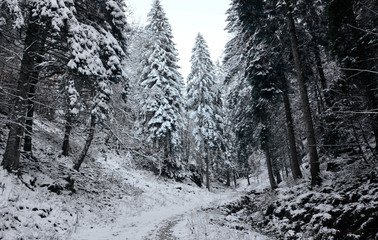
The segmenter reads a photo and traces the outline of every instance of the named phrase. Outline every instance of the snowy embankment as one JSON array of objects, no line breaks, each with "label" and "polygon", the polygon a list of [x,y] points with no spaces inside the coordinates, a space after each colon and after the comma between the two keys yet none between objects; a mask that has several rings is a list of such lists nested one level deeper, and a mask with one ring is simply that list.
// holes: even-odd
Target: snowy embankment
[{"label": "snowy embankment", "polygon": [[[162,178],[158,178],[150,172],[135,169],[132,158],[126,153],[117,154],[111,150],[107,150],[102,142],[95,142],[90,155],[87,159],[80,172],[72,170],[73,158],[60,156],[59,149],[62,134],[52,123],[35,121],[37,127],[34,149],[34,160],[23,160],[21,176],[10,174],[0,169],[0,239],[4,240],[25,239],[70,239],[83,240],[130,239],[134,240],[141,239],[267,239],[251,230],[248,226],[239,227],[244,224],[237,219],[226,219],[218,207],[241,196],[245,189],[237,191],[219,186],[213,188],[212,193],[198,187],[191,182],[179,183]],[[84,141],[79,136],[75,136],[74,142]],[[73,150],[77,152],[79,144],[73,143]]]},{"label": "snowy embankment", "polygon": [[[303,180],[295,184],[281,183],[276,191],[250,191],[247,195],[236,201],[223,206],[226,215],[234,216],[236,218],[243,219],[255,228],[259,229],[266,234],[273,235],[280,239],[295,240],[299,239],[314,240],[332,239],[337,240],[378,240],[378,178],[376,174],[378,167],[372,164],[364,167],[358,161],[345,164],[349,158],[345,157],[321,165],[323,182],[321,186],[311,188],[309,180]],[[330,169],[330,166],[337,166],[337,169]]]}]

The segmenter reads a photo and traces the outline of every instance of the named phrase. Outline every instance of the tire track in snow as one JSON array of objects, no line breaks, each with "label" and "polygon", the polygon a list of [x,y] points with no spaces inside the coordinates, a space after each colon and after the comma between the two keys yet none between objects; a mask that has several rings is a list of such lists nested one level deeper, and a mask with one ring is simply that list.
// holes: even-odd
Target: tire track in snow
[{"label": "tire track in snow", "polygon": [[151,233],[143,240],[176,240],[177,238],[173,236],[173,229],[176,225],[176,224],[182,220],[184,215],[181,215],[168,219],[164,221],[160,224],[156,226],[156,230],[155,228],[152,233]]}]

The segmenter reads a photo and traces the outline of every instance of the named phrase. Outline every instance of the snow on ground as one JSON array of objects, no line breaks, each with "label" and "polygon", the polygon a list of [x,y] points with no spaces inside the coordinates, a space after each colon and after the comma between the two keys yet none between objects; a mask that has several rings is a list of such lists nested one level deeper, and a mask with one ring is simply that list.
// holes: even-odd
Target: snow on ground
[{"label": "snow on ground", "polygon": [[258,233],[253,231],[248,224],[240,221],[231,216],[224,218],[224,216],[217,212],[216,210],[204,211],[197,211],[181,217],[177,222],[173,229],[173,233],[174,239],[211,239],[215,240],[222,239],[249,240],[268,240],[269,238],[265,237]]},{"label": "snow on ground", "polygon": [[216,189],[212,192],[199,188],[191,183],[177,183],[172,181],[159,178],[148,172],[122,168],[122,160],[114,156],[107,156],[107,160],[102,162],[108,169],[119,170],[124,177],[126,181],[134,187],[141,189],[142,194],[125,198],[122,204],[117,207],[117,215],[113,221],[103,224],[100,222],[95,223],[84,215],[83,219],[79,219],[80,224],[71,238],[75,240],[85,240],[128,239],[132,240],[145,239],[239,239],[266,239],[256,233],[249,231],[244,232],[224,226],[212,223],[211,220],[216,213],[204,209],[215,208],[240,196],[243,193],[229,189]]},{"label": "snow on ground", "polygon": [[[266,239],[253,231],[245,224],[228,216],[222,215],[218,207],[240,197],[252,188],[259,188],[263,185],[256,183],[248,188],[245,179],[239,182],[240,186],[237,191],[214,184],[211,193],[189,181],[181,183],[155,176],[152,172],[135,169],[131,155],[126,152],[115,154],[115,150],[111,150],[100,140],[95,140],[80,172],[72,170],[73,163],[85,140],[80,129],[72,134],[72,156],[64,157],[55,149],[60,149],[63,134],[60,129],[50,122],[35,120],[33,160],[21,158],[21,176],[10,174],[0,169],[0,240],[26,239],[85,240],[128,239],[132,240],[145,239],[155,240],[182,239],[210,239]],[[3,152],[3,145],[0,145],[0,158]],[[1,137],[5,137],[5,133],[0,131]]]}]

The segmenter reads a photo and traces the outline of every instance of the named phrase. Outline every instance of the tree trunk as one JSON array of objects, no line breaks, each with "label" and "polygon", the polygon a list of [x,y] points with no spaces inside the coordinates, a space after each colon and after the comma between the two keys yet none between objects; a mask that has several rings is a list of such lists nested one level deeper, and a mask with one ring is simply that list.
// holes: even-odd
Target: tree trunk
[{"label": "tree trunk", "polygon": [[28,23],[28,27],[25,39],[25,44],[24,51],[21,63],[20,73],[15,93],[14,103],[9,123],[10,129],[8,136],[7,144],[2,162],[3,168],[10,172],[19,169],[21,145],[21,141],[24,134],[24,129],[28,94],[33,75],[38,75],[37,73],[31,74],[34,72],[38,57],[36,56],[39,52],[40,48],[40,27],[37,23],[32,14],[30,14],[30,18]]},{"label": "tree trunk", "polygon": [[[369,74],[368,77],[372,77],[370,78],[373,80],[369,81],[371,83],[366,86],[366,95],[368,102],[368,106],[371,111],[372,111],[377,111],[373,109],[377,109],[378,103],[375,97],[374,91],[377,91],[378,85],[376,79],[374,81],[374,76],[371,75],[373,74]],[[370,114],[370,119],[372,127],[375,140],[375,152],[378,153],[378,116],[377,112],[374,113],[376,114]]]},{"label": "tree trunk", "polygon": [[286,13],[289,31],[291,42],[292,51],[294,59],[295,69],[297,73],[297,79],[299,87],[301,97],[302,109],[304,115],[304,119],[306,130],[307,139],[310,158],[311,174],[312,181],[311,182],[312,186],[319,185],[321,181],[319,174],[320,173],[318,153],[317,154],[315,135],[308,96],[307,90],[302,67],[299,52],[297,39],[294,21],[291,11],[290,6],[290,0],[285,0],[286,4]]},{"label": "tree trunk", "polygon": [[32,137],[33,127],[34,107],[34,102],[36,90],[36,85],[38,81],[38,75],[36,74],[31,74],[33,79],[32,80],[30,86],[29,95],[28,93],[27,111],[25,131],[24,146],[24,152],[25,150],[27,156],[32,156]]},{"label": "tree trunk", "polygon": [[230,174],[231,170],[229,169],[228,168],[226,175],[226,186],[229,187],[231,186],[231,172]]},{"label": "tree trunk", "polygon": [[208,190],[209,192],[210,190],[210,177],[209,162],[208,150],[206,150],[205,162],[206,166],[206,187]]},{"label": "tree trunk", "polygon": [[66,119],[65,128],[64,138],[63,141],[62,152],[63,156],[68,156],[69,154],[70,146],[69,141],[70,143],[70,135],[72,128],[72,118],[68,112]]},{"label": "tree trunk", "polygon": [[353,123],[351,123],[352,128],[353,132],[356,142],[357,146],[358,146],[359,152],[364,160],[366,164],[367,162],[368,164],[367,158],[366,158],[363,150],[360,143],[359,137],[358,137],[356,129]]},{"label": "tree trunk", "polygon": [[[32,139],[33,125],[33,121],[35,105],[34,100],[35,102],[35,97],[37,84],[39,80],[39,69],[35,69],[30,75],[30,85],[28,94],[27,107],[27,113],[25,131],[24,146],[24,150],[26,153],[26,155],[32,157]],[[43,63],[43,56],[46,50],[45,43],[46,45],[47,33],[48,35],[47,29],[42,29],[39,26],[39,30],[42,31],[39,42],[37,43],[38,47],[38,51],[36,55],[36,65]]]},{"label": "tree trunk", "polygon": [[96,125],[96,116],[92,114],[91,117],[90,127],[88,137],[86,141],[85,145],[78,160],[74,166],[74,169],[78,171],[86,156],[89,149],[94,136]]},{"label": "tree trunk", "polygon": [[287,179],[289,177],[289,173],[288,168],[286,161],[285,162],[285,174]]},{"label": "tree trunk", "polygon": [[278,168],[274,170],[274,175],[275,175],[277,180],[277,184],[281,183],[282,182],[282,178],[280,172],[280,171]]},{"label": "tree trunk", "polygon": [[273,172],[271,158],[270,154],[269,143],[268,144],[269,139],[268,134],[266,129],[263,129],[262,132],[262,138],[263,136],[262,143],[262,147],[265,154],[268,173],[271,189],[273,189],[277,188],[277,185],[273,175]]},{"label": "tree trunk", "polygon": [[291,111],[291,107],[289,98],[287,93],[286,90],[283,94],[284,107],[285,107],[286,122],[288,135],[290,154],[291,165],[293,177],[295,180],[299,178],[302,178],[302,175],[299,164],[297,151],[296,146],[294,130],[294,125]]},{"label": "tree trunk", "polygon": [[237,187],[237,181],[236,172],[234,168],[233,173],[233,177],[235,190]]},{"label": "tree trunk", "polygon": [[[317,70],[319,77],[322,90],[323,94],[327,88],[326,79],[321,60],[319,47],[315,44],[314,47],[314,53],[316,65]],[[324,93],[323,96],[324,98]]]}]

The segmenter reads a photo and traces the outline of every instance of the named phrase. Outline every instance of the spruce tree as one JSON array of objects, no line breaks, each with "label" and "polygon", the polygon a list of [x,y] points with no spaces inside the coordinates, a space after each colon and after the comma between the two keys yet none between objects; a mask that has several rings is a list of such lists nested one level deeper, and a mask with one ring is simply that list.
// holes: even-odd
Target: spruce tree
[{"label": "spruce tree", "polygon": [[[22,59],[20,65],[20,73],[17,81],[17,85],[13,95],[15,95],[10,119],[10,130],[8,136],[7,144],[2,163],[3,167],[9,171],[18,170],[20,161],[22,141],[25,130],[26,116],[32,117],[30,111],[34,108],[30,107],[34,94],[30,95],[38,81],[40,70],[39,65],[43,62],[46,51],[45,46],[47,38],[54,34],[60,34],[67,21],[72,16],[72,1],[68,0],[59,1],[59,3],[49,0],[39,1],[33,0],[27,2],[21,7],[18,2],[8,2],[9,10],[12,11],[16,9],[17,16],[15,24],[16,27],[24,26],[26,28],[25,37],[23,41],[24,50],[22,54]],[[20,15],[26,16],[25,21],[21,21]],[[26,134],[30,137],[31,128]]]},{"label": "spruce tree", "polygon": [[171,27],[159,0],[155,0],[148,15],[148,25],[146,26],[150,39],[149,43],[145,47],[145,52],[141,64],[142,66],[140,84],[144,97],[141,103],[141,118],[143,127],[143,131],[147,136],[148,141],[154,149],[161,149],[163,154],[163,166],[159,163],[154,163],[154,167],[170,177],[177,177],[182,167],[180,162],[178,153],[181,140],[180,131],[182,127],[182,116],[183,105],[182,98],[183,80],[178,70],[178,54],[172,39],[173,37]]},{"label": "spruce tree", "polygon": [[[83,162],[87,154],[95,133],[96,125],[108,119],[110,115],[110,110],[109,103],[112,93],[111,85],[113,82],[126,81],[127,77],[124,69],[124,65],[126,57],[126,38],[127,25],[126,18],[123,10],[124,8],[122,1],[107,0],[106,2],[93,3],[91,12],[82,13],[84,16],[89,15],[87,19],[83,19],[81,23],[76,19],[71,19],[69,30],[70,34],[68,40],[70,56],[67,66],[69,70],[78,75],[91,86],[91,101],[89,106],[90,116],[90,126],[88,130],[88,136],[86,140],[85,145],[79,157],[75,162],[74,169],[78,170]],[[91,14],[98,13],[95,23],[89,21]],[[79,2],[80,5],[86,2]]]},{"label": "spruce tree", "polygon": [[[370,0],[365,2],[348,0],[344,1],[337,0],[331,1],[327,4],[328,25],[328,34],[333,55],[337,58],[343,74],[331,84],[331,89],[328,93],[332,106],[337,106],[332,109],[335,115],[333,123],[337,128],[333,137],[335,144],[343,144],[348,133],[357,125],[363,133],[365,128],[373,137],[375,144],[375,152],[378,152],[378,117],[377,110],[378,100],[377,89],[378,85],[377,76],[377,53],[376,48],[378,40],[375,32],[377,24],[377,13],[372,9],[376,9],[377,5],[376,1]],[[343,121],[346,116],[352,121]],[[340,127],[339,123],[341,120],[344,124]],[[367,147],[372,148],[367,141]],[[338,114],[345,111],[343,115]]]},{"label": "spruce tree", "polygon": [[[105,115],[103,109],[107,109],[105,100],[109,98],[111,92],[110,81],[125,80],[126,76],[123,70],[123,64],[126,54],[126,22],[123,9],[124,5],[121,0],[109,0],[98,2],[83,0],[74,1],[70,0],[63,0],[59,1],[47,0],[39,1],[33,0],[19,5],[25,20],[23,23],[26,29],[25,38],[21,41],[24,47],[20,68],[20,73],[15,92],[15,99],[10,121],[10,131],[2,165],[9,171],[18,170],[20,158],[20,147],[24,145],[26,151],[31,151],[31,133],[33,120],[34,98],[36,94],[35,87],[39,79],[46,78],[44,75],[66,74],[65,79],[69,80],[73,75],[79,77],[93,87],[91,114],[98,119]],[[14,18],[20,23],[21,17]],[[15,11],[14,5],[9,11]],[[22,138],[25,134],[25,140],[23,144]],[[48,58],[53,61],[44,62]],[[19,4],[15,0],[12,4]],[[65,134],[65,142],[68,134]],[[20,25],[15,22],[15,26]],[[73,88],[63,88],[67,90]]]},{"label": "spruce tree", "polygon": [[230,159],[234,159],[233,169],[237,172],[251,171],[250,165],[248,161],[250,156],[254,150],[255,140],[253,132],[255,128],[253,117],[252,109],[251,86],[245,77],[246,61],[246,56],[244,50],[247,46],[249,37],[248,32],[244,31],[240,21],[237,9],[238,5],[236,1],[232,1],[230,8],[227,11],[227,24],[226,29],[232,36],[231,40],[226,43],[223,62],[223,65],[227,72],[224,83],[227,87],[226,105],[227,109],[227,131],[232,144],[228,144],[231,148],[228,155]]},{"label": "spruce tree", "polygon": [[216,146],[219,136],[217,129],[217,118],[219,118],[217,106],[217,97],[214,91],[215,77],[215,70],[214,65],[211,60],[207,45],[202,35],[198,34],[195,45],[192,50],[191,65],[191,71],[188,77],[187,92],[187,103],[190,118],[193,122],[193,128],[192,133],[195,145],[195,149],[197,154],[196,159],[201,168],[205,164],[206,186],[210,191],[210,163],[212,162],[213,150]]}]

